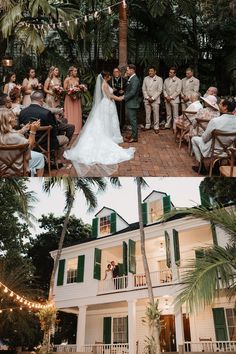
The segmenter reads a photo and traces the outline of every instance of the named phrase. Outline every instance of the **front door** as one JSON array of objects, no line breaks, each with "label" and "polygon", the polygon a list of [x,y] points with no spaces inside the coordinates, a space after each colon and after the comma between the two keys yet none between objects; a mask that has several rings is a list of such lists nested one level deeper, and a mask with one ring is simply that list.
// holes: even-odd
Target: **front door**
[{"label": "front door", "polygon": [[162,315],[161,318],[163,327],[161,331],[160,338],[161,351],[168,352],[175,352],[176,350],[176,346],[175,327],[175,319],[174,315]]}]

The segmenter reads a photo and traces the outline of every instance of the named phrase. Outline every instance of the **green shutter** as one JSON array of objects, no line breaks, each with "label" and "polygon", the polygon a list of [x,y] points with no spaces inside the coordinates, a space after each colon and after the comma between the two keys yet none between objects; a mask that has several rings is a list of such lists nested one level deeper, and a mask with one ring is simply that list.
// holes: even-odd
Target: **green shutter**
[{"label": "green shutter", "polygon": [[123,243],[123,267],[124,275],[127,275],[128,273],[128,261],[127,263],[128,259],[127,248],[127,244],[124,240]]},{"label": "green shutter", "polygon": [[179,239],[179,234],[177,230],[173,229],[173,235],[174,251],[175,262],[179,267],[180,263],[180,256]]},{"label": "green shutter", "polygon": [[84,267],[85,257],[86,256],[82,255],[78,257],[77,274],[77,282],[83,282],[84,280]]},{"label": "green shutter", "polygon": [[197,249],[195,251],[195,255],[196,259],[203,258],[204,256],[204,249],[202,248]]},{"label": "green shutter", "polygon": [[205,193],[204,188],[202,184],[202,182],[199,187],[200,194],[201,206],[206,207],[206,208],[210,206],[211,204],[209,195]]},{"label": "green shutter", "polygon": [[111,232],[112,234],[116,232],[116,218],[117,214],[116,213],[112,213],[111,216]]},{"label": "green shutter", "polygon": [[111,344],[111,317],[104,317],[103,322],[103,344]]},{"label": "green shutter", "polygon": [[57,286],[59,286],[63,285],[64,281],[64,277],[65,263],[65,259],[61,259],[59,262],[58,273],[57,282]]},{"label": "green shutter", "polygon": [[94,218],[92,221],[92,237],[97,238],[98,234],[98,218]]},{"label": "green shutter", "polygon": [[212,238],[213,240],[214,245],[216,245],[217,247],[218,243],[216,229],[214,223],[211,223]]},{"label": "green shutter", "polygon": [[165,240],[166,256],[166,264],[169,269],[171,266],[171,258],[170,243],[170,239],[169,235],[167,231],[165,231]]},{"label": "green shutter", "polygon": [[101,250],[96,248],[95,247],[94,258],[94,279],[100,280],[101,278]]},{"label": "green shutter", "polygon": [[136,272],[136,257],[135,259],[136,251],[136,245],[135,241],[131,240],[129,240],[129,272],[135,274]]},{"label": "green shutter", "polygon": [[145,226],[148,222],[147,207],[147,203],[142,203],[142,209],[143,223]]},{"label": "green shutter", "polygon": [[225,317],[224,308],[213,308],[212,311],[213,311],[213,315],[215,330],[216,340],[219,341],[228,341],[228,336],[227,332],[226,323]]},{"label": "green shutter", "polygon": [[163,210],[164,214],[170,211],[171,209],[171,205],[170,196],[167,196],[163,197]]}]

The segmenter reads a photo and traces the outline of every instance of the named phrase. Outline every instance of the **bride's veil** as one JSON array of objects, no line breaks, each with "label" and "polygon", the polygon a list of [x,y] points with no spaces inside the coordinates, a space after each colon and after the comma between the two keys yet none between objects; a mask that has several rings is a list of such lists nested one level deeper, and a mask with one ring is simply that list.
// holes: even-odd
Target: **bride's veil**
[{"label": "bride's veil", "polygon": [[93,100],[92,108],[90,114],[92,114],[92,113],[96,108],[101,101],[103,97],[103,93],[102,88],[103,78],[101,74],[100,73],[97,77],[96,82],[94,93]]}]

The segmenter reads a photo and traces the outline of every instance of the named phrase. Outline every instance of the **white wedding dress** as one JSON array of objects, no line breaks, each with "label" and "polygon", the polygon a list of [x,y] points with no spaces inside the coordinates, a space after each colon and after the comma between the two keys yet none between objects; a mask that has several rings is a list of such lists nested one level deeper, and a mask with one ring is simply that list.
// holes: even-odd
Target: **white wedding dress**
[{"label": "white wedding dress", "polygon": [[124,141],[120,131],[119,122],[115,103],[110,97],[114,91],[109,87],[108,91],[104,92],[102,85],[104,80],[100,74],[97,79],[92,110],[78,138],[70,150],[64,151],[64,157],[71,161],[78,175],[82,177],[88,176],[92,177],[105,176],[109,176],[115,172],[118,168],[117,164],[132,159],[134,156],[135,148],[123,148],[118,145]]},{"label": "white wedding dress", "polygon": [[114,282],[113,273],[111,269],[110,271],[106,271],[105,284],[105,289],[103,290],[108,291],[113,290],[115,289]]}]

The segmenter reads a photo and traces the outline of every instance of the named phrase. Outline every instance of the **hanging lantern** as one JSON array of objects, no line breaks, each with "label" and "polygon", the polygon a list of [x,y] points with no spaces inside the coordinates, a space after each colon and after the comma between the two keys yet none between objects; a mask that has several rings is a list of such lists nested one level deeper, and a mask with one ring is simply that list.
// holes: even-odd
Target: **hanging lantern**
[{"label": "hanging lantern", "polygon": [[13,65],[13,58],[11,56],[7,55],[6,55],[5,56],[2,60],[2,66],[5,67],[12,67]]}]

